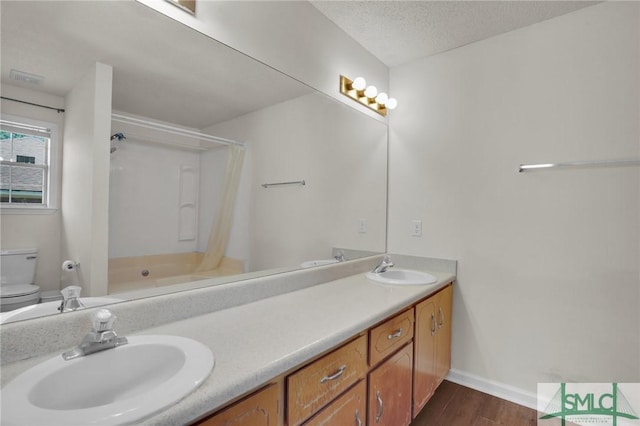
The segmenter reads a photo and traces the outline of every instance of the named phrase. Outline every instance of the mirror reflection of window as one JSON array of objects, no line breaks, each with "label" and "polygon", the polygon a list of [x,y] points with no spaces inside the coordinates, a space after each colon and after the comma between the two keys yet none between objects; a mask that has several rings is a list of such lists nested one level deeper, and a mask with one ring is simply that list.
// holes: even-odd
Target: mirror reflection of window
[{"label": "mirror reflection of window", "polygon": [[37,205],[46,207],[48,200],[50,163],[49,154],[52,137],[50,128],[30,125],[26,123],[0,120],[0,201],[4,207],[8,205],[26,207]]}]

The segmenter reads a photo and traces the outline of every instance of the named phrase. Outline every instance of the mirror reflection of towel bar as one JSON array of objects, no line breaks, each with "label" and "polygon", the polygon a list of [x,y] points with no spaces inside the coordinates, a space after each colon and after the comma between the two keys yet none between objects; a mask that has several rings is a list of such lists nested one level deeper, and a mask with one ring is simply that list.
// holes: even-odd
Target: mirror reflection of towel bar
[{"label": "mirror reflection of towel bar", "polygon": [[302,181],[277,182],[279,183],[265,183],[261,185],[263,188],[267,188],[272,186],[291,185],[298,185],[305,186],[306,184],[305,180],[301,180]]},{"label": "mirror reflection of towel bar", "polygon": [[575,168],[598,167],[613,167],[636,166],[640,165],[640,159],[631,159],[629,160],[612,160],[594,161],[576,162],[554,163],[528,164],[521,164],[518,170],[520,173],[530,171],[550,169]]}]

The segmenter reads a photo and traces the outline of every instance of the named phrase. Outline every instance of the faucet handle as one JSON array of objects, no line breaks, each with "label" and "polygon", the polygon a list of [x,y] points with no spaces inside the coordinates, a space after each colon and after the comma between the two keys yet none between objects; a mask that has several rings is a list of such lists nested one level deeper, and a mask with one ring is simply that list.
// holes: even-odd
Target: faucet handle
[{"label": "faucet handle", "polygon": [[67,300],[71,298],[79,298],[82,288],[78,286],[71,285],[64,288],[60,291],[63,296],[64,300]]},{"label": "faucet handle", "polygon": [[94,332],[102,332],[106,331],[113,330],[113,324],[116,320],[116,316],[108,309],[101,309],[94,313],[91,318]]}]

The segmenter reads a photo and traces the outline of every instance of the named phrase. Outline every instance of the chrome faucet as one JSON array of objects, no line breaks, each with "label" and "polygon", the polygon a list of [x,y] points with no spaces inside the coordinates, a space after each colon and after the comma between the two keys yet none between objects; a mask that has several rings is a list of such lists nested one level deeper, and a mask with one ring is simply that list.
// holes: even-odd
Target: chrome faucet
[{"label": "chrome faucet", "polygon": [[394,264],[391,259],[389,255],[385,255],[383,258],[381,263],[374,268],[372,272],[377,274],[385,272],[387,269],[394,266]]},{"label": "chrome faucet", "polygon": [[334,259],[338,261],[338,262],[342,262],[346,260],[346,259],[343,252],[342,251],[338,251],[334,257]]},{"label": "chrome faucet", "polygon": [[69,360],[105,350],[114,348],[128,343],[127,337],[118,337],[116,333],[113,329],[113,324],[116,318],[108,309],[101,309],[92,316],[93,330],[85,336],[79,346],[62,354],[63,360]]},{"label": "chrome faucet", "polygon": [[61,294],[63,295],[63,300],[58,308],[61,313],[74,311],[86,308],[79,298],[81,290],[81,287],[77,286],[68,286],[61,290]]}]

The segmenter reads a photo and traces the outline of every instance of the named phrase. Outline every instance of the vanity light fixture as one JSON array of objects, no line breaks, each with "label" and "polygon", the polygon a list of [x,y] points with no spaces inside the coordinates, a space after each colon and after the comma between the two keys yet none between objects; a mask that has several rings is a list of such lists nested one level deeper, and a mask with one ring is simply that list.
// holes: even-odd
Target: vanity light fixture
[{"label": "vanity light fixture", "polygon": [[379,93],[376,87],[372,85],[367,86],[366,80],[362,77],[358,77],[353,80],[341,75],[340,78],[340,93],[341,93],[384,116],[386,116],[388,110],[396,109],[397,101],[393,98],[389,98],[387,94],[382,92]]}]

